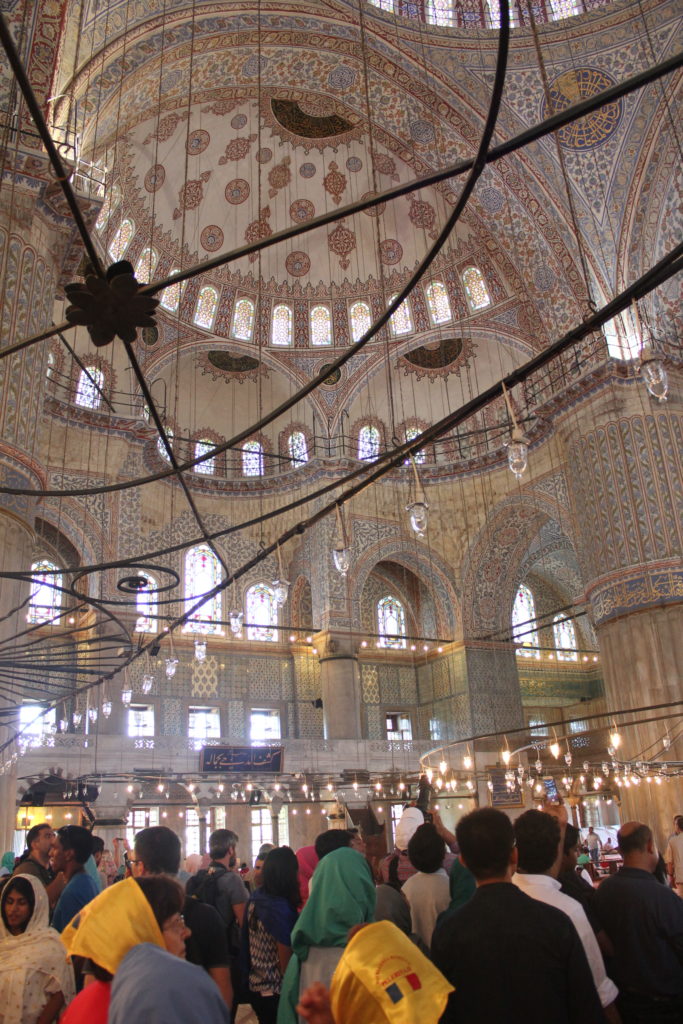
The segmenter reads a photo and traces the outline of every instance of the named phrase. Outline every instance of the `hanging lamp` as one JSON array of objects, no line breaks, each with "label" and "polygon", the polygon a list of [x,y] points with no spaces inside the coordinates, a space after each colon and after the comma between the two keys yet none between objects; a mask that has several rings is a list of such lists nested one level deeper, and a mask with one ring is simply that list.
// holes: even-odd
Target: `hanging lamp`
[{"label": "hanging lamp", "polygon": [[332,554],[333,562],[335,567],[342,577],[346,577],[350,567],[350,549],[348,543],[343,514],[343,506],[337,504],[336,509],[337,532],[333,544]]},{"label": "hanging lamp", "polygon": [[502,389],[509,416],[513,424],[510,439],[506,444],[508,455],[508,467],[519,481],[527,468],[528,454],[528,442],[518,422],[506,387],[502,383]]},{"label": "hanging lamp", "polygon": [[653,349],[651,331],[650,336],[647,340],[642,325],[636,300],[634,300],[632,308],[636,330],[641,342],[641,347],[639,359],[639,371],[649,394],[660,402],[667,401],[669,385],[668,376],[662,357]]},{"label": "hanging lamp", "polygon": [[409,525],[415,533],[418,538],[424,537],[428,524],[428,511],[429,507],[419,475],[416,462],[414,457],[411,453],[409,457],[413,469],[415,490],[415,500],[406,505],[406,510],[409,515]]},{"label": "hanging lamp", "polygon": [[273,582],[274,599],[277,606],[281,607],[286,603],[288,595],[290,583],[284,576],[282,564],[281,553],[279,543],[276,548],[278,561],[278,577]]}]

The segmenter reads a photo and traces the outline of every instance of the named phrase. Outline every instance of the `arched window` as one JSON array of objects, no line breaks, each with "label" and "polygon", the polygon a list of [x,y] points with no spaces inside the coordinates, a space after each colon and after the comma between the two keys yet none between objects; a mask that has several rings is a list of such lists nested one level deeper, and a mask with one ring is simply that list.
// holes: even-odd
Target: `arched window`
[{"label": "arched window", "polygon": [[[200,439],[195,442],[194,451],[194,458],[197,458],[209,452],[215,447],[215,443],[209,439]],[[194,466],[193,471],[200,474],[207,475],[213,475],[215,471],[215,456]]]},{"label": "arched window", "polygon": [[131,219],[125,218],[122,222],[113,237],[109,247],[109,253],[113,261],[118,261],[122,259],[133,237],[135,228],[134,223]]},{"label": "arched window", "polygon": [[370,0],[370,3],[384,11],[394,12],[396,7],[396,0]]},{"label": "arched window", "polygon": [[243,475],[248,476],[264,476],[264,458],[263,447],[261,443],[257,441],[247,441],[242,448],[242,461]]},{"label": "arched window", "polygon": [[135,628],[135,632],[154,632],[157,627],[157,603],[156,592],[159,585],[153,575],[139,570],[137,575],[146,581],[145,586],[136,592],[136,606],[137,618]]},{"label": "arched window", "polygon": [[[406,441],[410,441],[423,432],[417,427],[411,427],[406,429],[405,436]],[[423,449],[413,454],[416,464],[421,464],[425,462],[426,458],[426,454]],[[406,464],[410,464],[410,459],[406,460]]]},{"label": "arched window", "polygon": [[378,600],[377,609],[379,643],[381,647],[401,649],[406,648],[406,626],[405,611],[401,602],[393,596],[388,595]]},{"label": "arched window", "polygon": [[[221,567],[218,559],[208,544],[201,544],[188,550],[185,557],[185,603],[187,607],[192,607],[202,595],[213,589],[221,581]],[[219,593],[208,599],[192,613],[183,631],[222,634],[221,621],[221,594]]]},{"label": "arched window", "polygon": [[135,271],[135,276],[138,281],[150,282],[158,259],[156,251],[151,247],[147,247],[142,252],[138,260]]},{"label": "arched window", "polygon": [[[169,312],[177,312],[179,306],[182,284],[178,282],[166,287],[162,292],[162,296],[160,300],[160,305]],[[170,273],[169,276],[179,273],[180,268],[174,267]]]},{"label": "arched window", "polygon": [[314,346],[326,346],[332,344],[332,336],[331,317],[329,307],[322,305],[317,305],[311,309],[310,316],[310,330],[311,344]]},{"label": "arched window", "polygon": [[380,440],[380,433],[377,427],[370,425],[366,425],[360,428],[358,439],[358,459],[365,461],[370,461],[374,460],[379,456]]},{"label": "arched window", "polygon": [[372,323],[371,312],[369,306],[364,302],[359,301],[353,304],[350,309],[351,336],[354,343],[358,341],[369,329]]},{"label": "arched window", "polygon": [[[167,462],[171,462],[170,461],[164,442],[160,436],[157,440],[157,449],[162,459]],[[170,445],[172,446],[174,436],[174,432],[172,428],[165,428],[166,437]]]},{"label": "arched window", "polygon": [[274,307],[272,315],[272,333],[271,331],[272,344],[276,346],[291,346],[292,342],[292,310],[288,305],[280,304]]},{"label": "arched window", "polygon": [[118,184],[114,184],[106,197],[95,224],[96,230],[101,230],[106,224],[112,212],[118,205],[121,200],[121,190]]},{"label": "arched window", "polygon": [[425,10],[427,23],[445,27],[449,27],[454,25],[454,21],[453,0],[426,0],[425,5]]},{"label": "arched window", "polygon": [[307,442],[305,434],[301,431],[295,431],[288,437],[288,448],[293,468],[307,463],[309,458]]},{"label": "arched window", "polygon": [[426,295],[431,319],[433,324],[439,325],[452,321],[452,314],[449,299],[445,285],[440,281],[434,281],[426,288]]},{"label": "arched window", "polygon": [[469,266],[462,274],[462,280],[469,306],[472,311],[478,311],[491,305],[491,299],[483,276],[480,270],[474,266]]},{"label": "arched window", "polygon": [[195,324],[207,330],[211,329],[213,324],[218,304],[218,293],[216,289],[211,286],[205,286],[200,290],[193,319]]},{"label": "arched window", "polygon": [[247,298],[241,298],[236,304],[234,309],[231,335],[238,340],[251,341],[253,335],[254,317],[255,308],[253,302]]},{"label": "arched window", "polygon": [[[395,335],[400,336],[410,333],[413,329],[410,307],[408,300],[406,298],[394,313],[390,319],[391,330]],[[391,297],[390,302],[395,301],[396,295]]]},{"label": "arched window", "polygon": [[32,577],[27,617],[28,623],[40,623],[50,621],[58,614],[62,604],[61,590],[63,578],[58,566],[50,561],[46,560],[41,560],[31,564],[31,573]]},{"label": "arched window", "polygon": [[557,659],[561,661],[577,661],[578,657],[576,631],[573,622],[562,615],[557,615],[553,620],[553,633]]},{"label": "arched window", "polygon": [[538,634],[535,625],[536,616],[534,599],[530,589],[523,584],[519,584],[511,616],[513,641],[522,646],[517,647],[517,655],[540,658]]},{"label": "arched window", "polygon": [[277,605],[272,587],[262,583],[251,586],[247,591],[246,600],[247,636],[249,640],[277,641]]},{"label": "arched window", "polygon": [[549,0],[554,21],[570,17],[581,13],[581,4],[575,0]]},{"label": "arched window", "polygon": [[75,400],[76,404],[85,408],[96,409],[100,406],[102,398],[101,393],[105,383],[105,377],[103,371],[96,367],[92,366],[88,366],[82,370],[80,374],[76,391]]}]

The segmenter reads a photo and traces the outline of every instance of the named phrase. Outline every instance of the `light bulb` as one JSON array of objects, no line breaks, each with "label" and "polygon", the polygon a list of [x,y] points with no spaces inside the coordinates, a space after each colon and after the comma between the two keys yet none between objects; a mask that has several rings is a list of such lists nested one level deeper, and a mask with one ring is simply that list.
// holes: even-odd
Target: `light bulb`
[{"label": "light bulb", "polygon": [[501,752],[501,756],[503,761],[505,765],[509,764],[511,756],[510,750],[506,748]]},{"label": "light bulb", "polygon": [[289,582],[285,579],[277,579],[273,581],[273,587],[274,599],[277,606],[281,607],[286,603],[289,589]]},{"label": "light bulb", "polygon": [[165,673],[167,678],[170,679],[175,676],[178,664],[178,659],[174,657],[170,657],[165,659]]},{"label": "light bulb", "polygon": [[356,791],[358,790],[358,784],[355,780],[352,785],[353,790]]},{"label": "light bulb", "polygon": [[234,636],[240,639],[242,635],[243,615],[243,611],[232,610],[229,615],[229,622],[231,631]]},{"label": "light bulb", "polygon": [[566,751],[568,752],[564,755],[565,764],[566,763],[568,767],[570,767],[573,759],[570,751]]},{"label": "light bulb", "polygon": [[102,712],[105,718],[109,718],[112,712],[112,703],[109,699],[102,702]]},{"label": "light bulb", "polygon": [[153,674],[144,674],[142,678],[142,690],[144,694],[149,694],[151,691],[155,680]]},{"label": "light bulb", "polygon": [[406,510],[409,514],[409,523],[418,538],[422,538],[427,530],[428,522],[428,512],[429,506],[427,502],[423,501],[416,501],[406,505]]},{"label": "light bulb", "polygon": [[431,784],[433,776],[433,771],[431,767],[426,768],[426,775],[428,783]]},{"label": "light bulb", "polygon": [[463,764],[464,768],[468,771],[472,769],[473,762],[471,756],[468,754],[463,757]]},{"label": "light bulb", "polygon": [[341,575],[342,577],[346,577],[350,567],[350,549],[345,547],[344,548],[341,543],[332,550],[333,563],[336,569]]},{"label": "light bulb", "polygon": [[128,688],[121,691],[121,700],[124,705],[130,704],[132,697],[132,690]]},{"label": "light bulb", "polygon": [[558,758],[560,753],[560,749],[559,745],[556,741],[551,744],[549,749],[552,756],[556,759]]},{"label": "light bulb", "polygon": [[528,443],[519,427],[513,427],[511,438],[506,446],[508,450],[508,467],[518,480],[522,477],[527,467],[528,455]]},{"label": "light bulb", "polygon": [[667,733],[662,739],[662,745],[664,750],[668,750],[670,748],[671,742],[669,737]]},{"label": "light bulb", "polygon": [[493,782],[490,778],[487,782],[487,786],[489,790],[489,791],[493,791],[494,786]]},{"label": "light bulb", "polygon": [[466,786],[468,790],[472,791],[474,788],[474,782],[470,779],[469,778],[466,782]]},{"label": "light bulb", "polygon": [[82,713],[78,712],[74,712],[72,718],[73,724],[78,727],[82,721]]},{"label": "light bulb", "polygon": [[60,719],[59,722],[59,729],[61,732],[65,732],[67,730],[68,726],[68,721],[65,719]]},{"label": "light bulb", "polygon": [[616,750],[621,746],[622,739],[619,733],[615,728],[613,732],[610,735],[611,746]]},{"label": "light bulb", "polygon": [[439,765],[439,770],[442,775],[445,775],[448,766],[446,761],[442,760]]},{"label": "light bulb", "polygon": [[205,661],[207,653],[207,643],[205,639],[196,638],[194,643],[195,657],[196,661],[201,663]]},{"label": "light bulb", "polygon": [[660,402],[666,401],[668,393],[668,375],[662,359],[654,354],[650,345],[644,344],[641,353],[640,372],[649,393]]},{"label": "light bulb", "polygon": [[542,763],[540,759],[541,758],[537,759],[534,766],[538,774],[539,773],[540,774],[542,770]]}]

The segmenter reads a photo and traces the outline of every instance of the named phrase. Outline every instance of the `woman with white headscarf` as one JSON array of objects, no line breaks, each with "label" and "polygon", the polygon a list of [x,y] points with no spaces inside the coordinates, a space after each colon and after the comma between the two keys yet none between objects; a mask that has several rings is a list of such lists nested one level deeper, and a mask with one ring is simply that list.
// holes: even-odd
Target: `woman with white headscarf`
[{"label": "woman with white headscarf", "polygon": [[31,875],[23,874],[11,878],[3,888],[0,900],[0,1014],[3,1024],[51,1024],[73,997],[75,990],[73,972],[66,956],[66,950],[57,932],[49,927],[49,906],[47,894],[42,883]]}]

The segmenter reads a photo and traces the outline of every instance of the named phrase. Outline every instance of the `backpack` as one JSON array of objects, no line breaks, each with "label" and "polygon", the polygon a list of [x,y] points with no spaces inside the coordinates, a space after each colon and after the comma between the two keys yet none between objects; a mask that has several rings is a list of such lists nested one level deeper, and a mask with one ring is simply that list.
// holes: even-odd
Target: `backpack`
[{"label": "backpack", "polygon": [[[191,898],[210,905],[218,910],[219,884],[219,879],[228,872],[222,864],[205,869],[201,869],[187,880],[186,887],[186,894]],[[231,910],[231,920],[225,924],[229,953],[234,957],[239,955],[241,943],[239,923]]]}]

